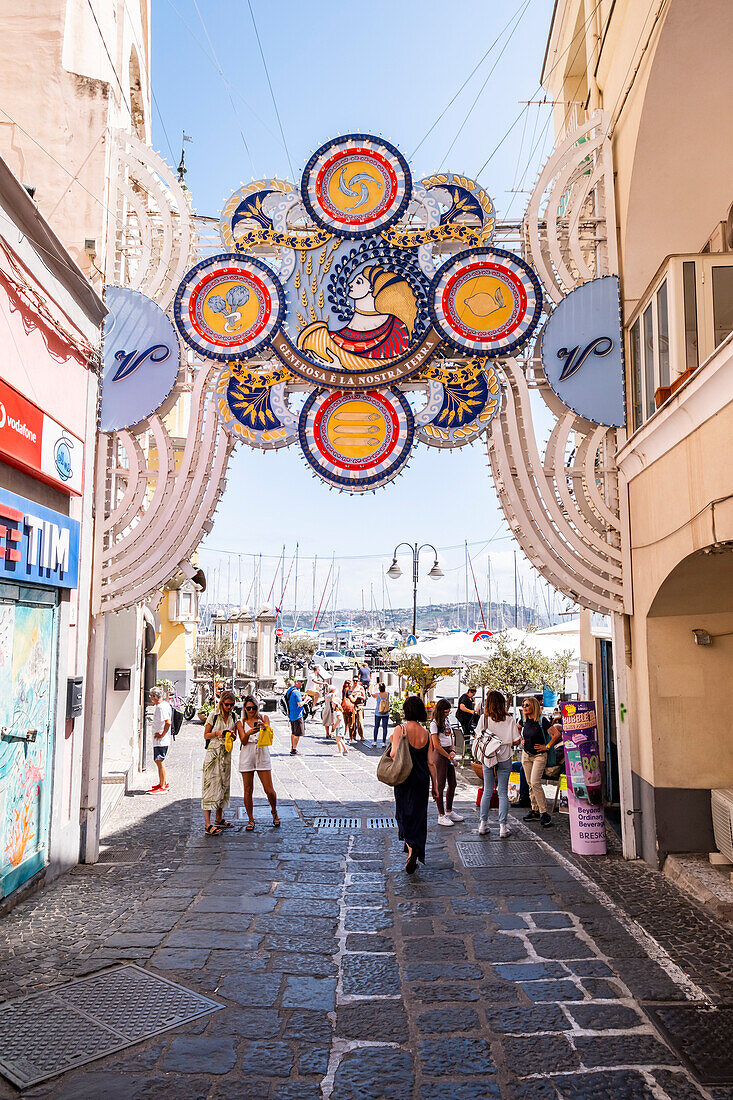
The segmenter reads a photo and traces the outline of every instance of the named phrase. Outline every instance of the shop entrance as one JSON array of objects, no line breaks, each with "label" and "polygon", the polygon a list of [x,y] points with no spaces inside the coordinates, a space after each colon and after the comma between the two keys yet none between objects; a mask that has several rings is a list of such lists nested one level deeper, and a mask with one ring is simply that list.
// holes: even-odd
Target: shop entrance
[{"label": "shop entrance", "polygon": [[54,692],[57,646],[57,594],[40,588],[0,583],[0,897],[6,897],[44,866],[47,858],[51,801],[52,716],[54,712]]}]

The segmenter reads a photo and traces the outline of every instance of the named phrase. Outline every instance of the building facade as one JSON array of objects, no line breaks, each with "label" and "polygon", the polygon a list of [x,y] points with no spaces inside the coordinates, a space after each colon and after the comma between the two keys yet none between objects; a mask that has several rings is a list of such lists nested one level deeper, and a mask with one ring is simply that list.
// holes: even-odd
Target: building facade
[{"label": "building facade", "polygon": [[687,0],[557,0],[543,69],[543,83],[554,104],[557,140],[594,112],[602,110],[612,149],[622,314],[626,345],[626,436],[618,452],[625,587],[623,628],[616,633],[616,668],[626,686],[617,732],[629,754],[630,780],[621,811],[633,819],[635,852],[657,867],[669,852],[713,850],[710,789],[733,787],[733,734],[715,715],[733,693],[733,473],[728,458],[733,440],[733,145],[721,123],[733,86],[728,46],[733,37],[733,7],[725,0],[694,4]]},{"label": "building facade", "polygon": [[83,738],[92,564],[92,510],[100,333],[105,307],[24,188],[0,157],[0,427],[0,899],[15,898],[20,889],[56,875],[78,861],[83,780]]}]

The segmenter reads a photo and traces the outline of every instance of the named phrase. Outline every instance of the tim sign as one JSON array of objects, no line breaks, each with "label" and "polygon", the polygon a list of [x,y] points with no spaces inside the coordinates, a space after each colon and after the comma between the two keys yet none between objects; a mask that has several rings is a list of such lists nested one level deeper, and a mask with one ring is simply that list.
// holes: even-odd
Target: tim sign
[{"label": "tim sign", "polygon": [[77,521],[0,488],[0,579],[22,583],[28,582],[72,589],[78,586],[80,525]]},{"label": "tim sign", "polygon": [[81,495],[84,443],[6,383],[0,379],[0,459],[28,471],[38,478],[71,495]]}]

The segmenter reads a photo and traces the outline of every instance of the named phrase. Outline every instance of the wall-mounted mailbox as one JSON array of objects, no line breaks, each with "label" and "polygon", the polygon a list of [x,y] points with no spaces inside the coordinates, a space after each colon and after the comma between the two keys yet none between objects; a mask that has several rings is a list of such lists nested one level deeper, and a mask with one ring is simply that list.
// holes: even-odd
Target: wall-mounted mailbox
[{"label": "wall-mounted mailbox", "polygon": [[131,668],[114,668],[114,691],[129,691],[131,686]]},{"label": "wall-mounted mailbox", "polygon": [[66,715],[67,719],[74,719],[82,716],[83,704],[83,677],[70,677],[67,681],[67,702]]}]

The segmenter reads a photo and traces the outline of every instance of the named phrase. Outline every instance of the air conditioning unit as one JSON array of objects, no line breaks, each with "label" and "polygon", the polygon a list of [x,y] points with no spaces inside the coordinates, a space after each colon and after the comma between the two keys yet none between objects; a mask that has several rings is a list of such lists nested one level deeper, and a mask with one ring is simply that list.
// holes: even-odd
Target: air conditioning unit
[{"label": "air conditioning unit", "polygon": [[711,807],[716,848],[729,862],[733,864],[733,789],[718,789],[711,791]]}]

